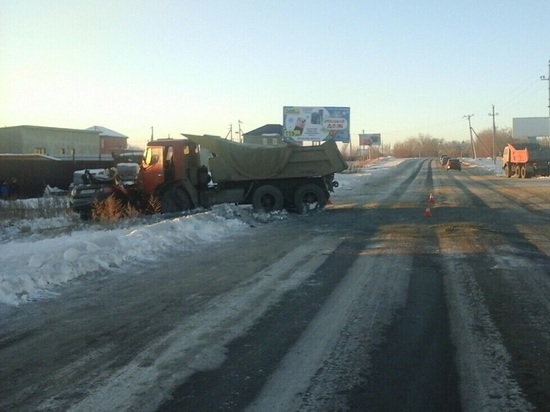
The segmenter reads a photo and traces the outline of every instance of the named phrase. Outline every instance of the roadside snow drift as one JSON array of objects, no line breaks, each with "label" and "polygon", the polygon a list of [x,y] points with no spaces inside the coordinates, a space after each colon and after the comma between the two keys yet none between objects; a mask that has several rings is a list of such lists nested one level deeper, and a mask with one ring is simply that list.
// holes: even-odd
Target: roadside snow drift
[{"label": "roadside snow drift", "polygon": [[248,227],[242,220],[227,218],[220,214],[207,212],[199,214],[169,219],[150,224],[142,224],[131,228],[108,230],[85,230],[58,237],[32,241],[21,239],[0,245],[0,303],[14,305],[50,295],[47,289],[54,285],[58,285],[80,276],[100,270],[105,270],[115,272],[120,269],[127,270],[141,260],[153,260],[163,253],[178,249],[187,250],[197,245],[213,242]]}]

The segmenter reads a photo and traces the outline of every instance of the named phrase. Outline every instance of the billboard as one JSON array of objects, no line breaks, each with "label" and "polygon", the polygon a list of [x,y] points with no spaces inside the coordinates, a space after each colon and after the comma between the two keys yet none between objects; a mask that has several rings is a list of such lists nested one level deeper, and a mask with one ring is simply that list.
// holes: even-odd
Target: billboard
[{"label": "billboard", "polygon": [[283,137],[285,140],[308,141],[318,141],[331,140],[340,141],[348,143],[350,140],[350,107],[314,107],[292,106],[283,106]]},{"label": "billboard", "polygon": [[549,117],[529,117],[527,118],[513,118],[513,137],[516,138],[534,137],[549,136]]},{"label": "billboard", "polygon": [[379,134],[359,134],[359,145],[362,146],[380,145],[381,143],[381,135]]}]

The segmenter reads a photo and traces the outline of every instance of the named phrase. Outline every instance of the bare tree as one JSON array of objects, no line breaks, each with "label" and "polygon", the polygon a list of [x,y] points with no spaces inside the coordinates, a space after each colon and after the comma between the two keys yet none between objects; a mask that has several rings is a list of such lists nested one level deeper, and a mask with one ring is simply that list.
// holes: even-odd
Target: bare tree
[{"label": "bare tree", "polygon": [[393,146],[393,154],[397,157],[437,157],[440,147],[442,143],[442,139],[436,139],[429,135],[420,133],[417,137],[408,137],[405,142],[395,143]]},{"label": "bare tree", "polygon": [[[443,139],[434,138],[430,135],[421,133],[416,137],[410,137],[402,142],[394,143],[392,152],[395,157],[438,157],[442,155],[447,155],[453,157],[472,157],[471,144],[464,141],[446,141]],[[483,131],[477,134],[475,144],[477,156],[484,157],[492,157],[492,147],[493,133],[492,128]],[[497,128],[495,139],[495,152],[499,157],[507,143],[513,141],[512,136],[512,130],[509,128]]]},{"label": "bare tree", "polygon": [[[483,130],[477,134],[475,142],[476,152],[479,157],[492,157],[493,149],[493,128]],[[495,135],[495,152],[496,156],[500,156],[506,144],[513,141],[512,136],[512,130],[509,128],[505,128],[501,129],[497,128]]]}]

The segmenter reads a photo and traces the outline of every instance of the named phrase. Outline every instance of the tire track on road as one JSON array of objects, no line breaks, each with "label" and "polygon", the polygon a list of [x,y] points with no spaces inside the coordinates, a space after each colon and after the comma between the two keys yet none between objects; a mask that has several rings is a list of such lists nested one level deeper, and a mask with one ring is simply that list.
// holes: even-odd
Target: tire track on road
[{"label": "tire track on road", "polygon": [[[441,241],[447,256],[449,273],[454,273],[447,288],[453,302],[452,309],[455,326],[455,340],[464,344],[461,348],[461,364],[469,369],[462,371],[461,377],[468,388],[464,397],[478,407],[500,409],[530,410],[531,406],[520,396],[521,390],[535,408],[542,408],[550,402],[550,371],[540,367],[540,360],[550,358],[550,312],[548,303],[550,296],[550,260],[543,240],[536,242],[529,239],[531,231],[536,231],[548,218],[535,211],[527,209],[518,201],[512,202],[488,183],[469,178],[466,185],[465,177],[449,176],[460,192],[456,197],[460,199],[465,198],[475,206],[475,216],[467,216],[471,209],[456,208],[451,212],[461,223],[456,229],[463,229],[460,239],[463,243],[458,243],[452,231],[447,234],[441,232]],[[468,383],[467,375],[473,377]]]},{"label": "tire track on road", "polygon": [[386,330],[384,343],[372,355],[372,369],[365,384],[355,387],[349,396],[352,411],[373,410],[398,410],[417,411],[432,410],[461,411],[461,406],[455,357],[455,349],[451,340],[449,319],[444,290],[444,273],[441,260],[437,252],[437,238],[435,232],[429,227],[419,228],[412,225],[408,230],[417,232],[408,239],[422,238],[422,243],[411,242],[412,267],[405,306],[395,314],[395,319]]},{"label": "tire track on road", "polygon": [[284,294],[280,301],[272,307],[248,330],[246,335],[236,339],[227,345],[226,361],[216,370],[197,372],[185,383],[172,392],[172,399],[163,404],[157,411],[241,410],[249,404],[258,394],[287,352],[297,341],[338,284],[343,279],[364,246],[364,241],[351,238],[343,241],[337,248],[303,285]]},{"label": "tire track on road", "polygon": [[[423,159],[416,165],[415,169],[411,171],[408,177],[394,189],[385,197],[379,202],[382,204],[389,203],[393,203],[399,198],[403,196],[403,194],[407,192],[411,186],[416,180],[423,168],[428,159]],[[431,169],[430,167],[428,174],[431,177]],[[425,182],[429,183],[429,178],[427,178]]]}]

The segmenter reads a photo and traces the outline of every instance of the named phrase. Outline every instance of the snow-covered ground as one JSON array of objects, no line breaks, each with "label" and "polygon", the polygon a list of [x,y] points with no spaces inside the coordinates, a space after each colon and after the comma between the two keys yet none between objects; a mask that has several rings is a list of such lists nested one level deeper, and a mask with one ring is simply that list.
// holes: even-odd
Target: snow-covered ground
[{"label": "snow-covered ground", "polygon": [[[176,248],[180,251],[219,241],[239,231],[247,230],[249,226],[287,218],[286,212],[263,214],[253,213],[252,208],[230,205],[218,205],[211,210],[189,215],[162,219],[158,217],[125,220],[109,226],[104,224],[79,222],[77,215],[65,214],[49,218],[0,220],[0,304],[17,305],[33,300],[55,296],[51,290],[53,286],[62,284],[85,274],[102,271],[114,274],[130,270],[135,265],[146,260],[154,260]],[[359,181],[363,182],[374,174],[381,175],[405,159],[384,158],[353,173],[338,174],[336,180],[341,184],[337,190],[350,190]],[[498,160],[496,165],[489,159],[463,159],[471,167],[481,167],[497,174],[501,173]],[[17,207],[35,208],[47,204],[47,199],[18,201]]]}]

